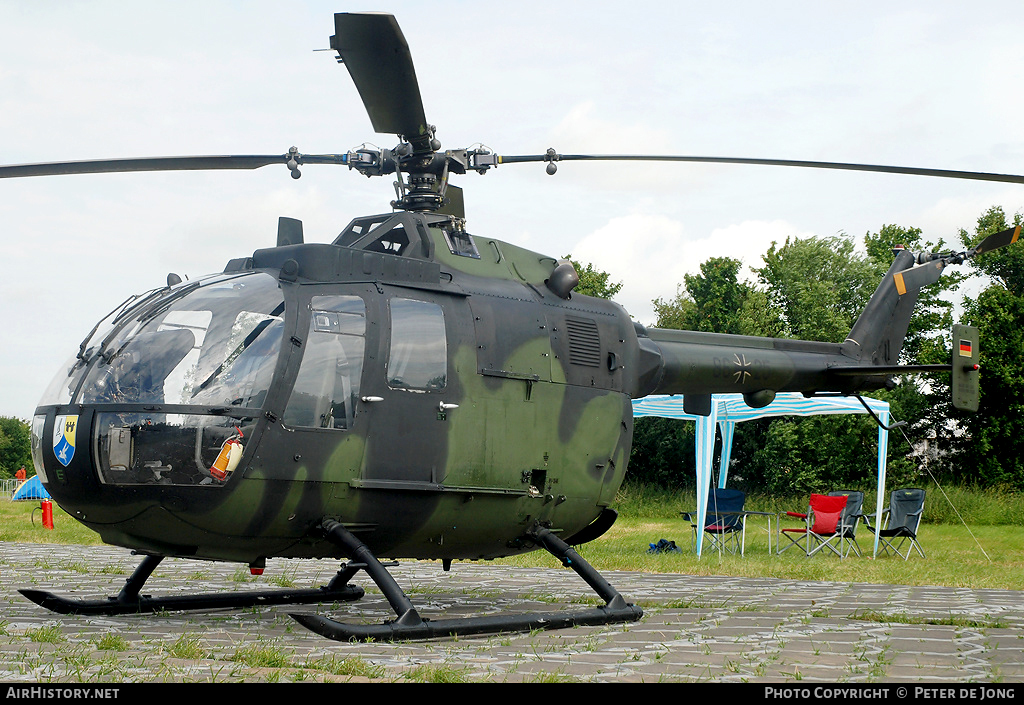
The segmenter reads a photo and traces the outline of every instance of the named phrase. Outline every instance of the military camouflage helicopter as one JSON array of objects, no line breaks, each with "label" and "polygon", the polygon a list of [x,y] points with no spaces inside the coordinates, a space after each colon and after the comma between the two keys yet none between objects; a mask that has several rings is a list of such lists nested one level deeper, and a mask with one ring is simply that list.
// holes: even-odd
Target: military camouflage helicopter
[{"label": "military camouflage helicopter", "polygon": [[[317,613],[293,613],[296,621],[332,639],[415,639],[639,620],[643,610],[625,600],[574,548],[607,532],[617,517],[612,503],[626,473],[633,428],[631,400],[651,394],[679,394],[689,412],[709,414],[712,393],[739,392],[754,408],[769,404],[778,392],[851,395],[884,387],[904,371],[952,371],[955,407],[977,408],[978,331],[959,326],[949,366],[899,366],[899,354],[919,289],[938,280],[945,266],[1017,241],[1020,228],[995,234],[968,252],[918,253],[897,249],[894,261],[845,341],[838,344],[644,328],[615,303],[574,293],[579,277],[572,264],[470,231],[453,176],[515,163],[540,162],[553,174],[561,161],[628,160],[737,163],[900,173],[1023,183],[1020,176],[839,163],[661,155],[498,155],[482,148],[443,150],[426,118],[408,44],[390,14],[336,14],[331,46],[350,73],[376,132],[399,136],[395,149],[361,148],[345,153],[152,158],[1,166],[0,177],[166,170],[249,169],[284,163],[296,179],[306,164],[341,164],[366,176],[396,176],[396,197],[387,213],[354,218],[331,244],[305,243],[300,221],[281,218],[276,245],[229,261],[221,272],[188,281],[170,275],[165,286],[129,299],[95,325],[44,393],[33,418],[33,456],[37,472],[56,502],[108,542],[141,553],[142,561],[115,598],[75,599],[42,590],[22,590],[26,597],[58,613],[108,614],[353,601],[364,594],[350,579],[363,570],[387,597],[396,619],[378,625],[348,624]],[[432,559],[449,569],[452,561],[492,559],[543,548],[576,572],[607,604],[585,610],[425,620],[380,559]],[[141,594],[147,580],[164,557],[239,562],[259,573],[270,558],[327,558],[343,560],[336,576],[324,587],[156,597]]]}]

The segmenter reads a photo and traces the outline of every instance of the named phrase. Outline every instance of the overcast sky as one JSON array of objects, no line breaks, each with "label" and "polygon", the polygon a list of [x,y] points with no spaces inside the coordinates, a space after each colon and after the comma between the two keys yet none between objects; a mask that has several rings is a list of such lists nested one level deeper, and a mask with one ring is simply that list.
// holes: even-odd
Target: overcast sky
[{"label": "overcast sky", "polygon": [[[500,154],[537,154],[552,146],[562,153],[654,153],[841,161],[1013,173],[1024,173],[1024,16],[1017,2],[636,2],[366,2],[356,7],[321,1],[257,2],[50,2],[3,0],[0,14],[0,163],[170,155],[283,153],[293,145],[306,153],[338,153],[367,142],[391,148],[395,137],[374,134],[347,72],[327,49],[335,12],[377,10],[395,14],[411,46],[428,118],[446,149],[483,143]],[[367,179],[342,167],[308,166],[297,182],[283,169],[39,177],[0,181],[0,323],[0,414],[29,418],[50,379],[96,321],[131,294],[161,286],[171,271],[190,278],[222,269],[227,261],[274,243],[278,215],[303,219],[307,241],[329,242],[355,216],[387,211],[394,194],[390,179]],[[773,240],[844,232],[859,237],[886,224],[921,227],[928,239],[952,241],[989,206],[1001,205],[1010,215],[1024,207],[1024,187],[930,178],[767,167],[564,163],[552,178],[540,164],[512,165],[462,177],[470,230],[555,256],[571,254],[625,283],[618,299],[641,323],[652,323],[652,299],[673,296],[683,275],[711,256],[733,256],[754,267]]]}]

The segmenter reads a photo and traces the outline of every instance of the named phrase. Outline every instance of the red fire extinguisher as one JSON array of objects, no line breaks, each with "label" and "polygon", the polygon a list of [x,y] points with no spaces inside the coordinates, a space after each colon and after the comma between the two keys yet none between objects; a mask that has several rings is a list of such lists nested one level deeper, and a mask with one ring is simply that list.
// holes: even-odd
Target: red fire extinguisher
[{"label": "red fire extinguisher", "polygon": [[48,499],[41,500],[42,519],[42,523],[45,528],[49,530],[54,530],[52,501]]},{"label": "red fire extinguisher", "polygon": [[244,448],[240,440],[243,436],[241,430],[236,426],[237,435],[233,436],[225,441],[214,463],[210,468],[210,472],[212,476],[219,480],[225,480],[230,473],[237,467],[243,453]]}]

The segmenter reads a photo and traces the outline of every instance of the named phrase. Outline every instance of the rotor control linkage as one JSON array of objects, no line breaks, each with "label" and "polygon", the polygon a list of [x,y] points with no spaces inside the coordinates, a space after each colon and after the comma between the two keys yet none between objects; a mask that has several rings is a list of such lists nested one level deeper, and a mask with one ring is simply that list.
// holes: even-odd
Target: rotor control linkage
[{"label": "rotor control linkage", "polygon": [[165,556],[147,554],[116,597],[88,600],[67,598],[46,591],[26,589],[20,590],[23,596],[45,608],[60,614],[91,615],[115,615],[149,613],[160,611],[181,611],[252,607],[266,605],[303,604],[358,600],[365,594],[361,587],[347,584],[358,569],[348,565],[342,567],[327,586],[308,589],[278,589],[157,597],[139,594],[143,586]]},{"label": "rotor control linkage", "polygon": [[327,539],[342,549],[354,561],[363,564],[367,573],[379,587],[397,616],[396,620],[377,625],[363,625],[343,623],[315,614],[291,613],[294,619],[315,633],[339,641],[384,641],[425,639],[461,635],[530,631],[536,629],[553,629],[577,626],[631,622],[639,620],[643,615],[642,609],[626,602],[618,592],[571,547],[546,528],[535,526],[525,537],[540,545],[583,578],[606,602],[606,606],[577,612],[512,614],[440,620],[429,620],[421,617],[410,600],[391,575],[366,546],[339,522],[327,519],[322,526]]}]

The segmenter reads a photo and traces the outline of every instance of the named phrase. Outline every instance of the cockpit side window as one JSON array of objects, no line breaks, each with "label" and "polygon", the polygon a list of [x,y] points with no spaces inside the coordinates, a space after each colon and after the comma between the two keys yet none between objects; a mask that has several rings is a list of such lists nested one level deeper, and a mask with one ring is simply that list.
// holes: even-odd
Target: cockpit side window
[{"label": "cockpit side window", "polygon": [[297,427],[340,429],[350,428],[354,419],[355,404],[359,394],[365,344],[366,312],[362,298],[350,295],[313,296],[310,306],[311,317],[301,365],[282,420],[286,425]]},{"label": "cockpit side window", "polygon": [[387,367],[387,380],[389,387],[396,389],[427,390],[439,390],[445,388],[447,381],[447,347],[444,318],[441,307],[434,303],[394,297],[390,302],[391,318],[391,339]]}]

